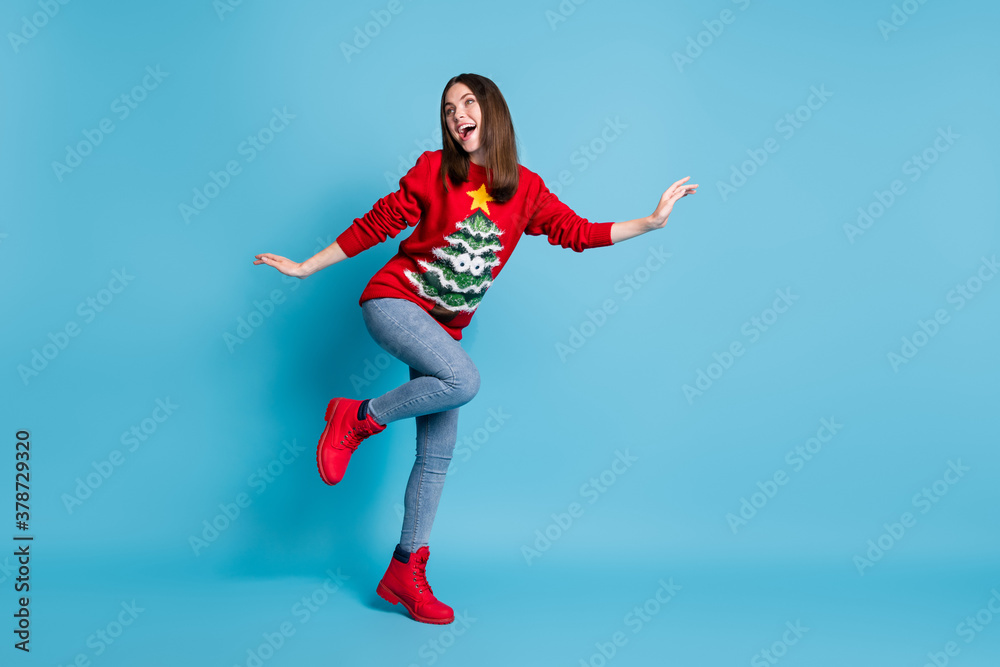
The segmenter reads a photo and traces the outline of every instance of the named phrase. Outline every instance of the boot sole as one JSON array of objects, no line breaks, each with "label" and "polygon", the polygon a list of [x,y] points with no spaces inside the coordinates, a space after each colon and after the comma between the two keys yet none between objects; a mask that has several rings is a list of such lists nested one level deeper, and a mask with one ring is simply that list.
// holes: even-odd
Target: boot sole
[{"label": "boot sole", "polygon": [[325,475],[322,468],[320,455],[324,441],[330,428],[330,422],[336,407],[341,398],[335,398],[330,401],[326,410],[325,417],[327,424],[319,440],[316,453],[316,458],[317,468],[324,483],[331,486],[337,483],[329,481]]},{"label": "boot sole", "polygon": [[405,601],[396,595],[380,581],[376,590],[377,594],[383,599],[392,604],[402,604],[412,618],[416,621],[431,624],[449,624],[454,621],[454,617],[446,620],[442,619],[434,619],[423,617],[417,614],[407,605]]}]

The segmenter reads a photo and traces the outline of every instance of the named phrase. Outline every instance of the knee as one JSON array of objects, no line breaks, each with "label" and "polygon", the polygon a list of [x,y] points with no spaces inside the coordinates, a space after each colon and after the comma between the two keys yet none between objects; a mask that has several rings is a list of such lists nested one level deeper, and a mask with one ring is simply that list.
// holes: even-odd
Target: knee
[{"label": "knee", "polygon": [[480,387],[480,375],[475,365],[470,360],[466,360],[461,363],[455,364],[453,368],[454,372],[448,382],[457,401],[461,404],[467,403],[472,400],[478,392]]},{"label": "knee", "polygon": [[477,368],[470,364],[468,375],[466,380],[467,390],[467,402],[476,396],[480,387],[480,375]]}]

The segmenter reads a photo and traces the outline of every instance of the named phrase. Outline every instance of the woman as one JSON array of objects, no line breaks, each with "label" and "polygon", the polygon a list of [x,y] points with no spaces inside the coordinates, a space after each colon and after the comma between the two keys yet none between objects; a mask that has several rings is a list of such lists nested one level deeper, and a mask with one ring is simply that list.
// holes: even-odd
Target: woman
[{"label": "woman", "polygon": [[317,447],[317,463],[322,480],[331,486],[342,479],[351,455],[363,440],[382,431],[389,422],[416,417],[417,437],[416,460],[407,483],[401,537],[376,592],[387,601],[402,604],[416,621],[447,624],[454,620],[453,608],[437,600],[426,578],[429,536],[457,436],[458,409],[476,395],[481,381],[475,365],[460,345],[462,333],[523,234],[546,235],[550,243],[577,251],[611,245],[664,226],[676,200],[696,191],[697,185],[686,185],[687,176],[669,187],[650,216],[622,222],[592,223],[578,216],[547,189],[541,178],[518,163],[516,139],[507,104],[496,85],[488,78],[466,72],[447,81],[440,101],[443,149],[424,152],[400,180],[399,190],[380,199],[366,215],[356,219],[331,245],[301,264],[271,253],[257,254],[254,264],[267,264],[287,275],[303,278],[413,227],[413,233],[399,244],[399,251],[371,279],[358,299],[367,329],[381,347],[409,366],[411,380],[382,395],[361,401],[342,397],[331,399],[325,415],[327,423]]}]

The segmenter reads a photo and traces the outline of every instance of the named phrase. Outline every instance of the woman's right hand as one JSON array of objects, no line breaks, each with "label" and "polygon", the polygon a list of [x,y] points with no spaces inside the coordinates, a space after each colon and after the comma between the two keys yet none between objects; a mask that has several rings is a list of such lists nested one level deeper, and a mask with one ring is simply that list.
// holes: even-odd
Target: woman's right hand
[{"label": "woman's right hand", "polygon": [[310,275],[304,269],[302,264],[295,262],[284,257],[270,253],[262,253],[255,256],[254,265],[265,264],[273,267],[283,274],[302,279]]}]

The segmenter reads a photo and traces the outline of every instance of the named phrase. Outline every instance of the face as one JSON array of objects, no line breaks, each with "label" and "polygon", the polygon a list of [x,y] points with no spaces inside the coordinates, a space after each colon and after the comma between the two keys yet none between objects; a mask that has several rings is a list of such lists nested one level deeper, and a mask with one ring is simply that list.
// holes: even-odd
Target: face
[{"label": "face", "polygon": [[468,86],[462,83],[456,83],[446,92],[444,112],[446,124],[452,136],[461,147],[470,155],[470,159],[477,164],[481,164],[482,153],[481,138],[481,126],[482,114],[478,101]]}]

